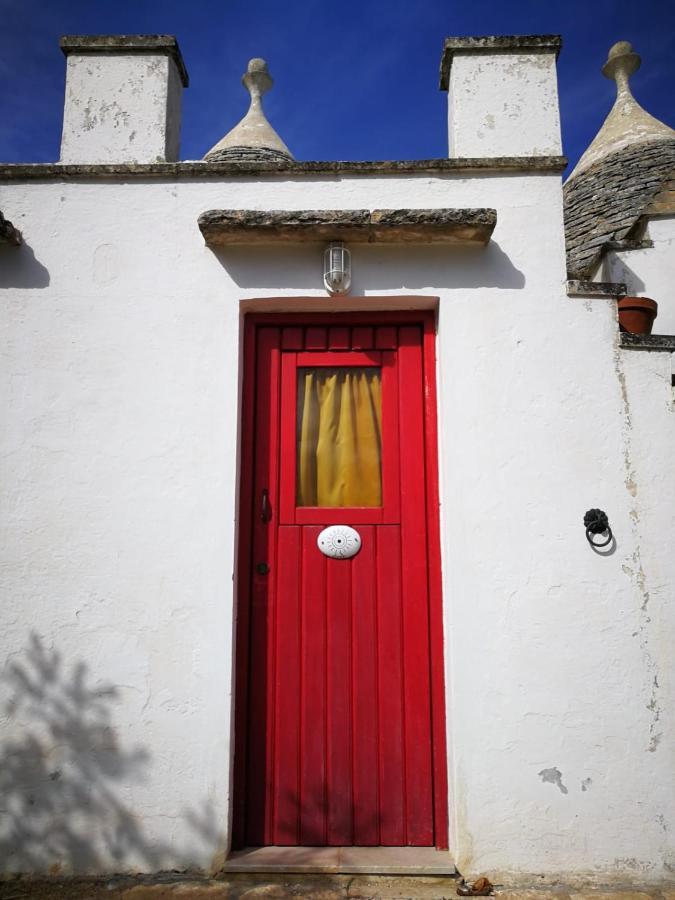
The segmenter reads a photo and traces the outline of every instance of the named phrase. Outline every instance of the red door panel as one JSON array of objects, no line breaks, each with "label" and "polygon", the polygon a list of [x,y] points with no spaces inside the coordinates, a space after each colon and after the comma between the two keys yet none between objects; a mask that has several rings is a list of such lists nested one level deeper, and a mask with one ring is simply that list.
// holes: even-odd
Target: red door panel
[{"label": "red door panel", "polygon": [[[271,317],[248,320],[244,423],[242,473],[240,545],[234,846],[288,845],[447,846],[447,826],[437,508],[433,408],[433,320],[424,313],[385,318],[333,315],[305,323]],[[380,366],[382,505],[354,507],[303,507],[296,504],[296,435],[297,369],[305,367]],[[317,536],[329,524],[350,524],[360,532],[362,550],[351,559],[328,559],[317,548]]]}]

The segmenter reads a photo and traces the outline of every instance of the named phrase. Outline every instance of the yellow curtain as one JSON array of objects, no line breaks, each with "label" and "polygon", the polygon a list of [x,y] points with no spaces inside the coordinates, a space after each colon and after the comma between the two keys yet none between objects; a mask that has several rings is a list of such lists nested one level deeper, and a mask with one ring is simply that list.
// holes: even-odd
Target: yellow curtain
[{"label": "yellow curtain", "polygon": [[296,490],[297,505],[329,507],[378,506],[382,504],[381,451],[381,378],[379,368],[369,367],[319,368],[298,369],[297,471]]}]

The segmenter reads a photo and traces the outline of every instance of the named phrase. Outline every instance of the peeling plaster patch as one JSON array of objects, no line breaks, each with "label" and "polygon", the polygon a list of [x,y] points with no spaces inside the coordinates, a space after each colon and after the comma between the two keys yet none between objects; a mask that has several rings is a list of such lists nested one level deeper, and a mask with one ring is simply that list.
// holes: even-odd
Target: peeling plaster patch
[{"label": "peeling plaster patch", "polygon": [[582,792],[585,792],[589,790],[592,784],[592,780],[590,777],[586,777],[581,783],[581,788]]},{"label": "peeling plaster patch", "polygon": [[619,382],[624,421],[622,431],[624,448],[623,452],[626,488],[631,498],[630,518],[634,550],[630,560],[633,565],[623,564],[622,571],[632,580],[641,602],[639,609],[640,619],[637,633],[633,632],[632,636],[639,638],[647,672],[651,674],[652,680],[649,702],[645,705],[651,714],[647,752],[655,752],[662,738],[662,732],[657,730],[661,714],[659,699],[658,670],[649,648],[649,626],[652,620],[647,611],[651,595],[647,587],[647,577],[642,563],[641,550],[640,516],[638,501],[638,488],[632,463],[632,419],[625,375],[622,367],[620,350],[617,345],[614,352],[615,371]]},{"label": "peeling plaster patch", "polygon": [[551,783],[556,785],[563,794],[568,794],[568,789],[562,782],[562,774],[556,766],[551,768],[543,769],[538,774],[544,783]]},{"label": "peeling plaster patch", "polygon": [[[660,732],[652,735],[647,751],[652,753],[656,751],[661,741],[662,737],[662,733]],[[650,728],[650,731],[654,730]]]},{"label": "peeling plaster patch", "polygon": [[658,701],[658,693],[659,685],[657,676],[654,676],[650,701],[647,705],[647,709],[652,713],[652,722],[650,728],[650,743],[648,747],[648,752],[655,752],[662,738],[662,732],[657,732],[656,727],[660,720],[661,710]]}]

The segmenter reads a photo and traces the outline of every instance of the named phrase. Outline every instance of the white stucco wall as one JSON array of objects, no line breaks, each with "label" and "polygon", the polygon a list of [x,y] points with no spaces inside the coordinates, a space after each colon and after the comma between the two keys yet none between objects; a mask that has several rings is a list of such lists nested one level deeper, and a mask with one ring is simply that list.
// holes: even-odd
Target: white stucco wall
[{"label": "white stucco wall", "polygon": [[480,52],[459,54],[453,57],[449,80],[448,103],[449,157],[543,156],[562,153],[555,53],[526,53]]},{"label": "white stucco wall", "polygon": [[653,328],[654,333],[675,335],[675,216],[660,216],[649,219],[644,238],[653,242],[653,247],[628,251],[611,251],[606,254],[599,272],[600,280],[625,282],[629,296],[650,297],[658,302],[658,311]]},{"label": "white stucco wall", "polygon": [[155,53],[71,53],[67,60],[65,102],[60,161],[64,163],[102,163],[172,161],[178,159],[182,85],[175,63],[169,56]]},{"label": "white stucco wall", "polygon": [[[661,876],[673,858],[673,678],[668,659],[672,621],[674,480],[668,462],[675,434],[668,357],[618,351],[613,303],[566,296],[560,182],[553,174],[448,176],[275,178],[162,182],[68,181],[3,185],[2,209],[26,237],[24,248],[0,248],[7,420],[1,437],[3,624],[5,769],[12,774],[0,843],[9,869],[147,870],[218,865],[229,842],[238,393],[241,309],[407,307],[407,295],[439,300],[439,405],[448,726],[452,850],[462,871],[505,875],[602,872],[628,879]],[[488,249],[353,245],[353,296],[336,303],[321,290],[321,246],[230,248],[215,252],[205,247],[195,221],[205,208],[395,208],[496,206],[499,221]],[[596,556],[584,540],[583,513],[595,505],[607,510],[618,543],[612,556]]]}]

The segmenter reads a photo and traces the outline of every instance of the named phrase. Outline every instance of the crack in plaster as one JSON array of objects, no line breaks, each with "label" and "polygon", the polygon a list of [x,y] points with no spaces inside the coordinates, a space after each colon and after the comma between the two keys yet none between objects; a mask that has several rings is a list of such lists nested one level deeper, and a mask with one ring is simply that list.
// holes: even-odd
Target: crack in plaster
[{"label": "crack in plaster", "polygon": [[659,695],[658,669],[649,648],[648,629],[652,619],[647,612],[651,594],[647,588],[647,577],[643,566],[641,552],[640,515],[638,500],[638,486],[632,460],[632,418],[626,377],[622,364],[620,350],[617,343],[614,352],[615,369],[620,388],[623,417],[622,433],[625,486],[631,498],[629,514],[634,547],[630,560],[633,565],[623,564],[621,569],[632,581],[641,600],[638,631],[632,633],[632,637],[638,637],[645,662],[646,668],[651,677],[650,696],[646,707],[651,715],[647,752],[656,752],[662,737],[662,732],[657,730],[661,715]]}]

